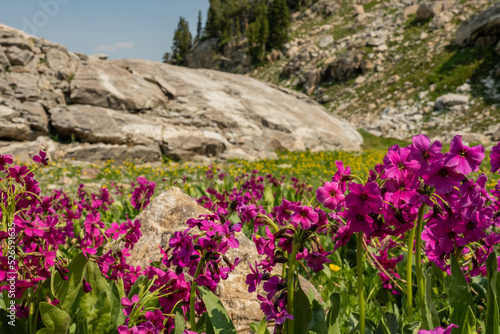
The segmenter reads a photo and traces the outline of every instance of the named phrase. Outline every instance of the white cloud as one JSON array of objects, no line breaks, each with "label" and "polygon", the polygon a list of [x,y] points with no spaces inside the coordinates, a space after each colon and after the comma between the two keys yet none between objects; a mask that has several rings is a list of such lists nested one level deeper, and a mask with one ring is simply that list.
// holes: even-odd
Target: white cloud
[{"label": "white cloud", "polygon": [[125,49],[131,49],[135,47],[135,43],[130,41],[128,42],[118,42],[112,45],[104,45],[95,47],[96,51],[101,52],[106,52],[110,53]]}]

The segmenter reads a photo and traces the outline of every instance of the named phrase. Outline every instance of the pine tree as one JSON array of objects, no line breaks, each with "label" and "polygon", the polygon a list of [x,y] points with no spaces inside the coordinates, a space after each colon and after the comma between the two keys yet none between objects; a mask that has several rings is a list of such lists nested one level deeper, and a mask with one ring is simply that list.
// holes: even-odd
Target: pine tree
[{"label": "pine tree", "polygon": [[163,59],[163,63],[171,63],[172,58],[172,54],[170,52],[166,52],[165,54],[164,52]]},{"label": "pine tree", "polygon": [[255,4],[254,10],[254,14],[255,18],[253,22],[249,24],[247,32],[247,37],[249,44],[249,48],[250,54],[254,61],[258,62],[262,61],[265,53],[266,48],[266,44],[268,40],[269,36],[269,24],[267,16],[267,5],[265,4],[265,0],[261,0]]},{"label": "pine tree", "polygon": [[272,48],[280,48],[283,44],[287,42],[288,38],[288,28],[290,24],[290,16],[288,6],[286,0],[274,0],[271,4],[269,8],[269,36],[268,45]]},{"label": "pine tree", "polygon": [[172,58],[177,64],[181,65],[185,65],[186,60],[186,56],[191,48],[192,44],[192,38],[191,34],[189,30],[188,22],[182,17],[180,17],[177,29],[174,34],[172,50]]},{"label": "pine tree", "polygon": [[207,37],[214,37],[218,38],[222,36],[223,30],[223,24],[224,18],[223,7],[220,0],[209,0],[210,5],[207,16],[207,20],[205,30]]},{"label": "pine tree", "polygon": [[200,9],[198,15],[197,30],[197,34],[195,40],[195,42],[199,41],[201,39],[202,33],[202,14]]}]

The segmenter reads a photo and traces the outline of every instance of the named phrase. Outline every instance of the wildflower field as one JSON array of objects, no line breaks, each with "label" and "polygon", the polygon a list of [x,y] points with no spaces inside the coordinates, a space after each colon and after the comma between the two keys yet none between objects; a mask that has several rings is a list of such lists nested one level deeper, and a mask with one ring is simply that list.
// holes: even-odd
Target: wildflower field
[{"label": "wildflower field", "polygon": [[[165,162],[151,165],[116,164],[84,165],[48,162],[43,151],[28,165],[15,164],[15,157],[0,156],[1,221],[0,238],[0,333],[237,333],[223,306],[214,294],[219,282],[228,278],[236,266],[250,265],[251,271],[246,280],[250,294],[262,286],[264,293],[256,295],[264,315],[261,321],[250,325],[254,333],[319,334],[344,333],[500,333],[500,251],[500,190],[498,171],[500,164],[500,144],[487,151],[481,146],[467,146],[458,135],[449,143],[432,142],[420,134],[410,143],[366,149],[362,152],[280,152],[276,160],[215,162],[210,164]],[[128,265],[127,260],[141,236],[141,223],[136,217],[157,195],[175,185],[214,213],[186,221],[186,229],[175,233],[159,262],[137,267]],[[240,247],[235,234],[240,231],[253,241],[262,261],[250,264],[229,261],[225,255],[228,249]],[[317,299],[303,291],[297,279],[298,274],[308,278],[323,298]],[[281,274],[273,270],[277,264],[283,264]]]}]

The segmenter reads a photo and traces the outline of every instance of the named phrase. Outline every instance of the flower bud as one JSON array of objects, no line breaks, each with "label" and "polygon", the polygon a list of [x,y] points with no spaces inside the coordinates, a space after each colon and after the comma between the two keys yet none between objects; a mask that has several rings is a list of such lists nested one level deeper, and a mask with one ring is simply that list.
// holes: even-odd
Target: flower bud
[{"label": "flower bud", "polygon": [[437,203],[436,202],[433,206],[433,213],[436,214],[443,215],[444,213],[443,209],[442,209],[441,205],[440,205]]},{"label": "flower bud", "polygon": [[449,215],[450,215],[454,212],[453,211],[449,203],[447,202],[443,202],[444,209],[446,210]]}]

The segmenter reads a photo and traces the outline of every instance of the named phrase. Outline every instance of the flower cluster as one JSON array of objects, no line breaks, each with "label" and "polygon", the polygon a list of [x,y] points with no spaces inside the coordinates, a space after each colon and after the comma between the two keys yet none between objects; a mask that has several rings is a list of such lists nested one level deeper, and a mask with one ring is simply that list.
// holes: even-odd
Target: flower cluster
[{"label": "flower cluster", "polygon": [[[246,280],[249,292],[254,292],[263,281],[263,290],[268,293],[264,296],[259,294],[257,297],[261,303],[261,309],[266,316],[266,320],[271,320],[280,325],[287,319],[294,318],[287,312],[287,300],[295,293],[294,266],[295,261],[303,259],[315,273],[324,269],[323,264],[330,262],[328,256],[333,252],[325,251],[319,240],[318,235],[326,232],[328,223],[326,213],[318,208],[313,208],[300,202],[293,202],[283,199],[281,204],[273,209],[273,213],[269,216],[256,211],[255,207],[251,208],[253,214],[248,216],[249,206],[240,201],[237,209],[242,215],[254,218],[254,226],[256,230],[260,226],[264,226],[265,236],[256,234],[252,236],[258,253],[265,256],[260,262],[256,262]],[[279,264],[283,264],[288,263],[288,274],[283,276],[274,268]]]},{"label": "flower cluster", "polygon": [[[400,237],[415,226],[419,213],[424,214],[425,208],[429,209],[423,218],[426,222],[422,235],[425,245],[425,252],[429,259],[439,267],[449,272],[449,259],[452,254],[466,258],[464,265],[469,264],[467,273],[471,275],[485,274],[484,264],[494,245],[500,242],[500,235],[494,233],[495,215],[500,192],[495,190],[491,195],[485,190],[486,176],[481,174],[476,180],[466,177],[471,173],[476,172],[485,156],[483,146],[469,147],[463,144],[460,136],[455,136],[451,142],[450,151],[445,154],[441,153],[442,144],[437,141],[432,143],[424,134],[413,137],[413,143],[406,147],[392,146],[385,157],[382,165],[375,166],[366,182],[357,183],[351,174],[349,167],[345,168],[341,162],[337,162],[338,169],[331,181],[318,188],[316,194],[317,199],[324,207],[333,211],[330,215],[336,222],[334,239],[336,243],[335,249],[346,244],[352,234],[362,231],[366,238],[393,236]],[[397,274],[393,271],[394,261],[387,259],[386,254],[381,254],[380,262],[388,272],[397,278]],[[498,170],[500,158],[500,144],[492,150],[492,171]],[[380,273],[381,278],[387,288],[389,282],[386,273]]]},{"label": "flower cluster", "polygon": [[[14,160],[8,155],[0,155],[0,202],[2,225],[0,231],[0,243],[2,251],[0,255],[0,275],[3,279],[0,288],[0,292],[9,290],[6,279],[15,278],[15,298],[22,298],[26,290],[34,288],[51,276],[53,271],[58,272],[66,279],[66,261],[56,255],[60,245],[64,244],[69,234],[59,222],[65,220],[64,216],[56,215],[50,197],[41,197],[39,184],[34,177],[33,171],[48,163],[44,152],[40,151],[39,155],[33,157],[36,165],[31,169],[26,166],[11,166]],[[16,306],[17,316],[21,318],[27,316],[28,308],[26,302]],[[9,247],[6,245],[14,245],[16,249],[8,254],[15,255],[15,262],[13,266],[9,265],[7,254]],[[57,304],[58,300],[50,302]]]},{"label": "flower cluster", "polygon": [[[156,183],[152,181],[148,181],[145,177],[141,176],[137,178],[138,185],[134,188],[132,192],[130,201],[133,207],[138,210],[142,210],[144,208],[148,205],[155,190]],[[134,183],[132,183],[132,187],[134,187]]]},{"label": "flower cluster", "polygon": [[229,273],[233,271],[241,260],[237,257],[232,261],[227,255],[228,251],[239,247],[239,242],[235,234],[241,230],[241,223],[233,224],[229,219],[234,210],[234,206],[228,211],[220,207],[215,214],[203,215],[196,219],[189,219],[186,223],[188,227],[182,231],[175,231],[169,242],[169,248],[161,253],[164,253],[162,263],[168,268],[172,268],[177,272],[185,271],[194,279],[191,283],[190,305],[184,304],[181,307],[186,315],[187,312],[201,314],[205,309],[201,298],[196,299],[196,286],[205,286],[214,292],[220,280],[228,279]]}]

